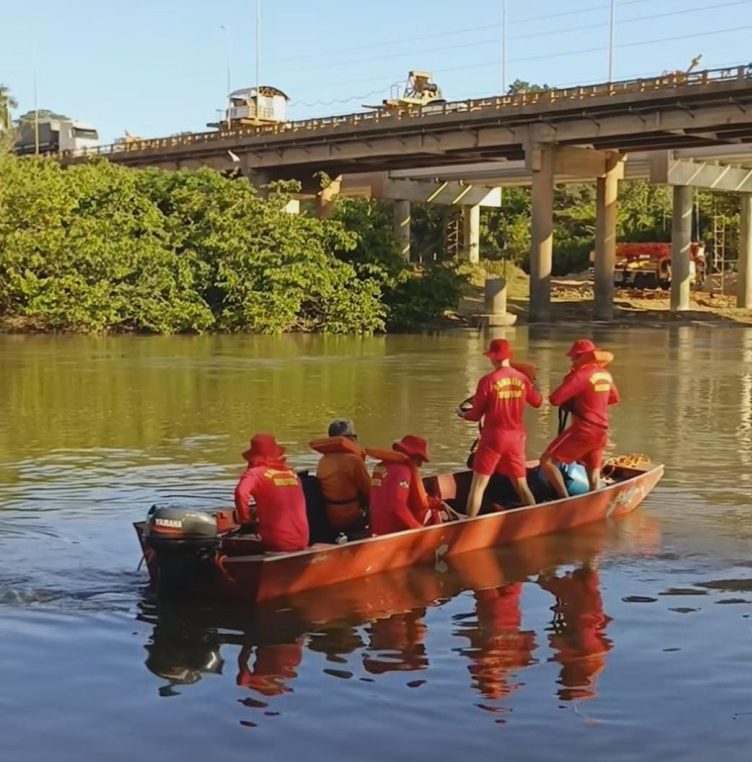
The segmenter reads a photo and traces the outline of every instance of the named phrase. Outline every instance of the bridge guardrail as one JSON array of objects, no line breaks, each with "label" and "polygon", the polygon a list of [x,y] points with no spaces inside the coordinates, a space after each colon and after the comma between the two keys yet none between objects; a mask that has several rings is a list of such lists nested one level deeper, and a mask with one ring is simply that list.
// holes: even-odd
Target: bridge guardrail
[{"label": "bridge guardrail", "polygon": [[450,102],[435,106],[409,107],[391,112],[379,110],[226,130],[221,130],[103,145],[94,148],[60,152],[62,158],[105,156],[122,153],[155,151],[200,143],[209,143],[232,138],[285,134],[360,125],[462,112],[470,113],[481,110],[515,108],[572,101],[579,102],[593,98],[672,90],[681,87],[700,87],[719,82],[752,80],[752,64],[742,66],[686,73],[676,72],[649,78],[642,78],[566,88],[554,88],[537,92],[523,92],[514,94]]}]

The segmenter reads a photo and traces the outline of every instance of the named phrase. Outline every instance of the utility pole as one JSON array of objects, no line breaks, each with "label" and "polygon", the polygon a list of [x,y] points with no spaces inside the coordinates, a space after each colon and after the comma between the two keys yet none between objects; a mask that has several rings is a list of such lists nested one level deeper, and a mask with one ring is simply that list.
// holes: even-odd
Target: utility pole
[{"label": "utility pole", "polygon": [[613,80],[613,60],[614,44],[615,22],[615,10],[616,0],[611,0],[610,5],[609,34],[608,63],[608,81],[610,84]]},{"label": "utility pole", "polygon": [[502,55],[501,68],[502,90],[502,95],[506,95],[507,90],[506,79],[506,58],[507,54],[506,45],[506,0],[501,0],[502,4],[501,14],[502,12],[502,26],[501,30],[502,40]]},{"label": "utility pole", "polygon": [[256,0],[256,122],[259,123],[260,115],[260,87],[261,65],[261,0]]},{"label": "utility pole", "polygon": [[40,150],[39,131],[39,118],[38,101],[37,78],[37,55],[36,46],[35,44],[34,53],[33,80],[33,86],[34,108],[35,113],[34,122],[35,146],[35,155],[39,155]]},{"label": "utility pole", "polygon": [[226,124],[229,130],[231,126],[231,101],[230,94],[232,90],[231,85],[232,46],[230,31],[229,26],[221,25],[221,29],[225,31],[226,35],[227,62],[226,71],[226,95],[227,101]]}]

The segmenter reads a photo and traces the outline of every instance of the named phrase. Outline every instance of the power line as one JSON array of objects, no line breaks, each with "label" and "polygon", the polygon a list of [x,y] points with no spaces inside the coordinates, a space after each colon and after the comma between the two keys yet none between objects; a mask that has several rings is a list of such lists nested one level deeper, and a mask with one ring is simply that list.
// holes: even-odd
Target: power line
[{"label": "power line", "polygon": [[[602,10],[608,10],[610,6],[601,4],[596,6],[559,12],[542,16],[533,16],[507,21],[508,27],[544,20],[562,18]],[[471,32],[486,31],[490,29],[501,28],[502,24],[498,22],[480,26],[457,29],[450,32],[446,32],[410,37],[410,43],[432,39],[455,36]],[[338,54],[371,50],[405,44],[405,37],[395,40],[337,49]],[[304,54],[277,59],[274,64],[316,59],[320,58],[321,52],[310,54]],[[655,0],[621,0],[619,4],[622,7],[655,2]]]},{"label": "power line", "polygon": [[[628,18],[619,21],[619,25],[685,15],[695,13],[750,4],[750,0],[731,0],[733,1],[689,8],[645,16]],[[500,41],[496,38],[466,42],[455,45],[411,51],[396,55],[411,56],[465,49],[471,47],[479,47],[491,45],[497,46]],[[512,39],[516,42],[520,40],[533,39],[560,34],[608,27],[608,22],[575,26],[567,28],[517,35]],[[306,67],[306,72],[339,68],[342,64],[329,62],[318,66]],[[372,57],[348,60],[348,65],[372,62]],[[597,49],[587,49],[580,52],[592,52]],[[529,61],[529,57],[515,61]],[[507,63],[512,63],[516,59],[508,59]],[[283,70],[277,73],[285,74]],[[488,27],[483,28],[486,32]]]}]

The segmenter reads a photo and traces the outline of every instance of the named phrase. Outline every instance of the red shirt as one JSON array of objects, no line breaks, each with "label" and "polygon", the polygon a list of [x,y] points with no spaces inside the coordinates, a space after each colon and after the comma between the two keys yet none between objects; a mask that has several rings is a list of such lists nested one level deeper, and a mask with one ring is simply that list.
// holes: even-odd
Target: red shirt
[{"label": "red shirt", "polygon": [[573,413],[573,425],[584,429],[589,425],[604,429],[609,427],[608,406],[619,402],[619,393],[611,375],[605,368],[596,363],[590,363],[579,368],[573,369],[568,373],[561,384],[550,396],[551,404],[557,406],[567,405]]},{"label": "red shirt", "polygon": [[373,534],[381,535],[424,526],[422,516],[420,520],[416,514],[422,510],[423,506],[411,505],[411,485],[415,470],[407,463],[381,461],[374,469],[371,481],[370,502],[371,529]]},{"label": "red shirt", "polygon": [[483,429],[481,435],[481,442],[492,447],[500,442],[504,433],[525,433],[524,417],[525,403],[537,409],[542,403],[542,397],[527,376],[512,367],[502,367],[481,378],[474,396],[472,408],[464,414],[465,420],[478,421],[483,417]]},{"label": "red shirt", "polygon": [[243,474],[235,490],[235,502],[240,522],[245,524],[250,520],[249,499],[252,495],[255,499],[259,533],[265,549],[275,551],[295,551],[304,549],[308,546],[309,531],[305,500],[302,485],[295,472],[282,464],[276,466],[266,465],[250,466]]}]

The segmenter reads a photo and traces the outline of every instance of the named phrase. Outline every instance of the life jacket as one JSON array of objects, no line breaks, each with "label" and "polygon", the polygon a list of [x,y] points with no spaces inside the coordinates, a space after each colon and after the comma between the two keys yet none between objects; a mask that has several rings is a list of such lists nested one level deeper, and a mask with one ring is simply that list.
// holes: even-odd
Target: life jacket
[{"label": "life jacket", "polygon": [[357,454],[364,458],[365,452],[357,443],[346,437],[339,436],[312,440],[309,445],[313,450],[323,455],[334,453],[346,453]]},{"label": "life jacket", "polygon": [[[329,523],[337,530],[344,530],[350,528],[363,519],[363,507],[359,494],[360,490],[351,494],[338,495],[335,499],[331,494],[333,484],[328,487],[330,491],[329,497],[324,494],[325,509]],[[313,450],[325,456],[330,455],[352,455],[365,460],[365,451],[357,444],[347,437],[337,436],[312,440],[309,445]],[[336,472],[336,462],[329,465]],[[343,472],[339,478],[340,482],[346,478]],[[351,485],[355,491],[356,485]],[[331,472],[328,476],[335,476]]]},{"label": "life jacket", "polygon": [[510,362],[510,366],[516,370],[524,374],[531,382],[535,382],[537,377],[537,369],[534,364],[521,361],[513,361]]},{"label": "life jacket", "polygon": [[592,363],[605,367],[615,360],[614,354],[606,350],[597,349],[578,356],[576,359],[575,367],[580,367],[587,364]]},{"label": "life jacket", "polygon": [[411,473],[411,478],[408,497],[408,503],[411,509],[417,516],[422,517],[425,525],[442,523],[443,517],[441,513],[441,501],[427,495],[418,467],[407,455],[393,450],[384,450],[376,448],[366,448],[365,452],[367,456],[388,463],[401,463],[409,466]]}]

